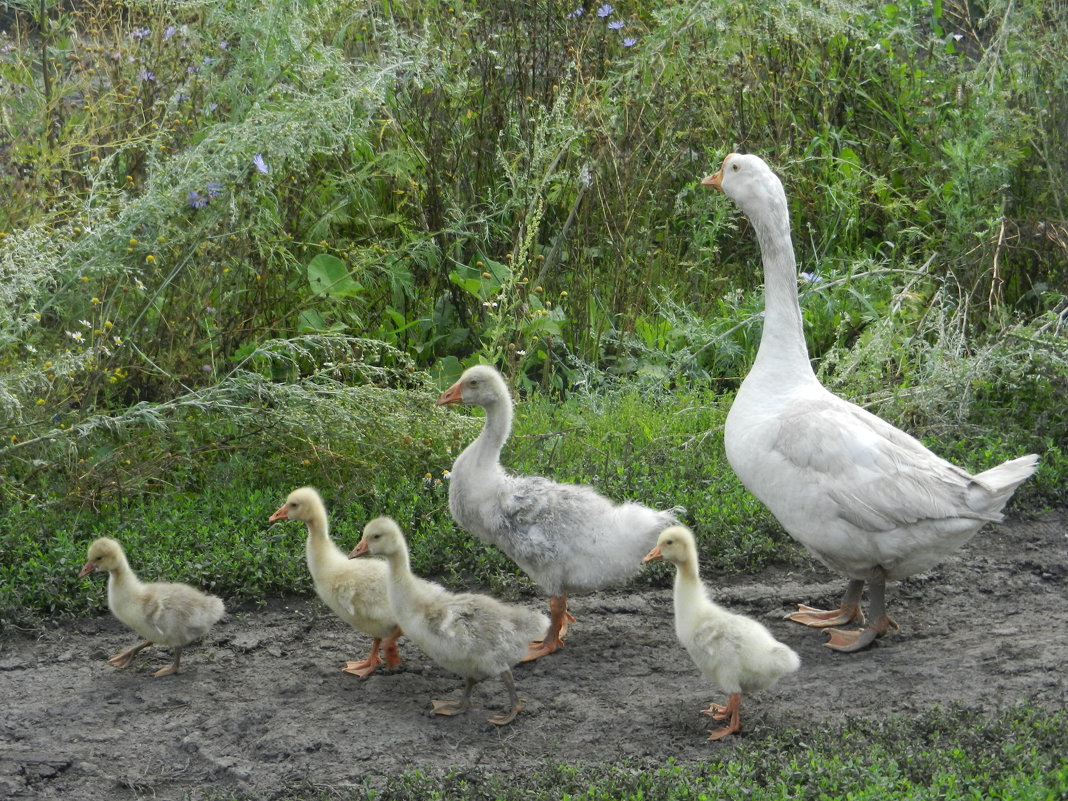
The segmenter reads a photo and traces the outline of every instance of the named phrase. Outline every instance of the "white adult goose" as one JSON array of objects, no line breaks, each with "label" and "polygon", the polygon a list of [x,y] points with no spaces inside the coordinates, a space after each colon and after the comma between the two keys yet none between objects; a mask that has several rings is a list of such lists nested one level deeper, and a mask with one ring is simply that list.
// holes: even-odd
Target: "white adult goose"
[{"label": "white adult goose", "polygon": [[711,704],[704,712],[716,720],[728,720],[727,726],[709,732],[711,740],[718,740],[740,730],[740,707],[742,694],[766,689],[785,675],[799,670],[800,659],[794,651],[780,642],[759,622],[724,609],[710,600],[700,579],[697,548],[692,532],[684,526],[672,526],[660,533],[656,547],[645,556],[643,562],[662,559],[675,565],[674,604],[676,635],[703,675],[729,694],[727,705]]},{"label": "white adult goose", "polygon": [[408,638],[417,644],[435,662],[466,679],[465,690],[460,701],[432,701],[432,714],[456,716],[470,710],[472,689],[477,682],[498,675],[507,687],[512,705],[509,713],[490,717],[489,722],[499,726],[509,724],[524,706],[516,691],[511,669],[525,654],[528,642],[545,628],[547,621],[544,615],[522,607],[503,603],[485,595],[469,593],[453,594],[436,584],[417,577],[411,572],[407,545],[401,529],[390,517],[378,517],[365,526],[363,537],[350,556],[357,557],[369,554],[384,557],[389,572],[388,597],[393,612]]},{"label": "white adult goose", "polygon": [[566,609],[568,593],[592,591],[628,579],[640,569],[640,558],[654,545],[659,531],[677,522],[672,512],[658,511],[633,502],[615,504],[589,487],[558,483],[543,477],[509,475],[500,463],[501,450],[510,433],[513,413],[511,398],[502,375],[491,366],[481,365],[468,368],[456,383],[438,397],[437,405],[460,403],[481,406],[487,414],[482,432],[456,459],[450,474],[449,509],[459,526],[480,539],[500,548],[550,596],[550,623],[542,641],[533,643],[523,661],[529,661],[563,648],[562,638],[571,617]]},{"label": "white adult goose", "polygon": [[318,492],[313,487],[303,487],[290,493],[285,503],[269,518],[269,522],[284,520],[297,520],[305,523],[307,528],[306,559],[317,594],[330,609],[349,625],[372,638],[371,652],[366,660],[346,662],[343,672],[363,677],[371,675],[382,661],[379,657],[380,646],[388,667],[393,668],[401,662],[396,643],[402,633],[390,608],[387,592],[387,568],[383,563],[374,561],[352,562],[329,536],[327,511]]},{"label": "white adult goose", "polygon": [[79,573],[80,578],[97,569],[108,572],[108,605],[115,617],[143,637],[145,641],[109,658],[108,663],[119,668],[127,667],[141,650],[156,643],[170,647],[173,653],[173,663],[152,673],[156,678],[178,672],[183,647],[204,635],[225,613],[224,604],[218,597],[206,594],[188,585],[179,583],[142,583],[130,567],[121,544],[116,540],[104,537],[95,540],[89,547],[86,561]]},{"label": "white adult goose", "polygon": [[719,171],[701,181],[731,197],[750,219],[761,247],[765,285],[765,313],[762,337],[755,361],[739,390],[725,424],[725,447],[729,462],[745,486],[770,509],[787,531],[825,564],[851,579],[838,610],[825,611],[802,605],[790,619],[808,626],[829,627],[864,619],[859,603],[865,582],[869,583],[871,623],[861,631],[832,630],[827,646],[840,651],[858,651],[898,625],[886,615],[884,591],[887,579],[900,579],[931,568],[973,536],[986,522],[1002,520],[1001,510],[1015,489],[1035,471],[1038,456],[1025,455],[973,476],[934,454],[917,440],[861,408],[830,393],[818,381],[809,362],[798,299],[795,262],[786,197],[781,182],[758,156],[729,154]]}]

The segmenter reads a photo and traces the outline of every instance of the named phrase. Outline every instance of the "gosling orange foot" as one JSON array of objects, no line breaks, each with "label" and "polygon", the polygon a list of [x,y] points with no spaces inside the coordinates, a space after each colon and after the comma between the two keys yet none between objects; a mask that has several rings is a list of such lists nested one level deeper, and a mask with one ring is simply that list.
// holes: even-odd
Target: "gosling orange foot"
[{"label": "gosling orange foot", "polygon": [[402,631],[398,625],[390,636],[382,644],[384,658],[387,665],[390,669],[396,668],[401,663],[401,659],[399,655],[397,644],[398,639],[402,636]]},{"label": "gosling orange foot", "polygon": [[381,660],[375,655],[374,657],[359,661],[347,661],[341,672],[362,677],[367,677],[374,673]]},{"label": "gosling orange foot", "polygon": [[488,719],[489,723],[499,726],[507,725],[513,721],[520,711],[525,707],[521,700],[512,709],[509,714],[496,715]]},{"label": "gosling orange foot", "polygon": [[575,622],[575,618],[566,610],[566,595],[550,597],[550,624],[545,636],[542,640],[530,643],[527,652],[521,661],[529,662],[552,653],[564,647],[563,637],[567,630],[569,622]]},{"label": "gosling orange foot", "polygon": [[453,716],[463,714],[469,710],[471,706],[469,699],[466,698],[460,701],[432,700],[432,705],[431,714],[446,716]]},{"label": "gosling orange foot", "polygon": [[729,696],[728,703],[724,706],[713,703],[702,713],[710,715],[715,720],[727,720],[728,724],[721,728],[709,731],[709,741],[717,741],[741,730],[740,713],[741,693],[733,693]]},{"label": "gosling orange foot", "polygon": [[142,650],[152,645],[152,641],[146,641],[114,655],[107,660],[108,663],[118,668],[124,668],[130,665],[138,653]]}]

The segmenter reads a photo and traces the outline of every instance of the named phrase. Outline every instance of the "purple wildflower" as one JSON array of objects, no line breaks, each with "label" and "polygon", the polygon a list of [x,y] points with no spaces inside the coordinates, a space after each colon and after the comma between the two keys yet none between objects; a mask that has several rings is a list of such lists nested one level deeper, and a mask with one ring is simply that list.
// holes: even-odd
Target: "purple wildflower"
[{"label": "purple wildflower", "polygon": [[580,6],[576,8],[571,12],[566,15],[566,17],[572,19],[581,17],[584,13],[584,8]]},{"label": "purple wildflower", "polygon": [[154,73],[146,69],[142,69],[138,74],[138,79],[142,82],[155,82],[156,78]]},{"label": "purple wildflower", "polygon": [[168,40],[172,38],[176,34],[177,30],[176,26],[170,24],[165,30],[164,34],[164,38]]},{"label": "purple wildflower", "polygon": [[225,51],[229,49],[230,45],[227,40],[221,40],[218,45],[219,49]]},{"label": "purple wildflower", "polygon": [[264,159],[263,154],[258,153],[253,157],[252,161],[254,165],[261,174],[269,174],[269,168]]},{"label": "purple wildflower", "polygon": [[199,209],[209,205],[209,198],[201,195],[195,190],[191,190],[188,195],[187,200],[189,206],[194,209]]},{"label": "purple wildflower", "polygon": [[222,185],[217,182],[207,182],[207,193],[209,198],[215,198],[221,195],[222,189]]},{"label": "purple wildflower", "polygon": [[151,30],[148,28],[134,28],[130,33],[130,38],[140,41],[147,37],[151,34]]},{"label": "purple wildflower", "polygon": [[605,18],[613,13],[614,9],[610,4],[606,3],[597,9],[597,16],[600,18]]},{"label": "purple wildflower", "polygon": [[607,23],[607,28],[611,30],[619,30],[623,28],[625,24],[623,20],[615,20]]},{"label": "purple wildflower", "polygon": [[637,39],[633,37],[625,37],[622,41],[623,46],[628,48],[633,46],[637,43]]}]

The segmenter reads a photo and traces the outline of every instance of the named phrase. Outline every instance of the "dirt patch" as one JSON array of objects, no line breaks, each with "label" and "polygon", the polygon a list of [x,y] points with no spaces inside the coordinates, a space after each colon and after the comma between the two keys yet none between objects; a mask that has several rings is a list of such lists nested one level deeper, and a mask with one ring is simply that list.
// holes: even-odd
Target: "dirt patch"
[{"label": "dirt patch", "polygon": [[[235,609],[204,642],[187,649],[179,675],[154,680],[148,673],[170,660],[165,649],[148,649],[132,667],[118,671],[103,660],[134,642],[136,637],[110,617],[74,621],[28,635],[7,633],[0,643],[0,797],[124,801],[145,796],[198,798],[228,791],[267,799],[298,790],[338,790],[413,768],[440,774],[452,766],[522,774],[560,762],[605,762],[655,766],[670,756],[683,763],[697,761],[732,745],[705,742],[710,720],[698,712],[721,695],[704,682],[674,637],[670,590],[646,590],[577,597],[571,606],[577,618],[562,652],[516,670],[517,684],[528,705],[513,725],[499,729],[484,721],[507,704],[500,682],[488,681],[475,689],[476,710],[462,718],[429,718],[429,699],[458,696],[461,680],[430,663],[416,647],[402,640],[400,670],[360,679],[339,672],[344,660],[365,657],[368,643],[313,600],[272,601],[262,608]],[[803,657],[802,671],[743,703],[743,737],[752,739],[781,726],[808,729],[852,717],[872,719],[954,704],[981,711],[1026,700],[1051,709],[1068,706],[1068,509],[990,527],[939,568],[892,587],[890,610],[903,629],[861,654],[842,655],[821,647],[822,635],[781,619],[795,602],[836,605],[845,582],[816,567],[729,579],[705,575],[719,603],[762,620]]]}]

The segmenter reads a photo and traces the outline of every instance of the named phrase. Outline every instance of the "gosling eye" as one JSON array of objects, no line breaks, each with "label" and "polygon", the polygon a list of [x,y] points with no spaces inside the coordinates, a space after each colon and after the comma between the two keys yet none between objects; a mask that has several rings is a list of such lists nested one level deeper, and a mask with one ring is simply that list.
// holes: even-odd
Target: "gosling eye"
[{"label": "gosling eye", "polygon": [[732,163],[731,168],[734,172],[736,172],[740,169],[740,165],[736,163]]}]

